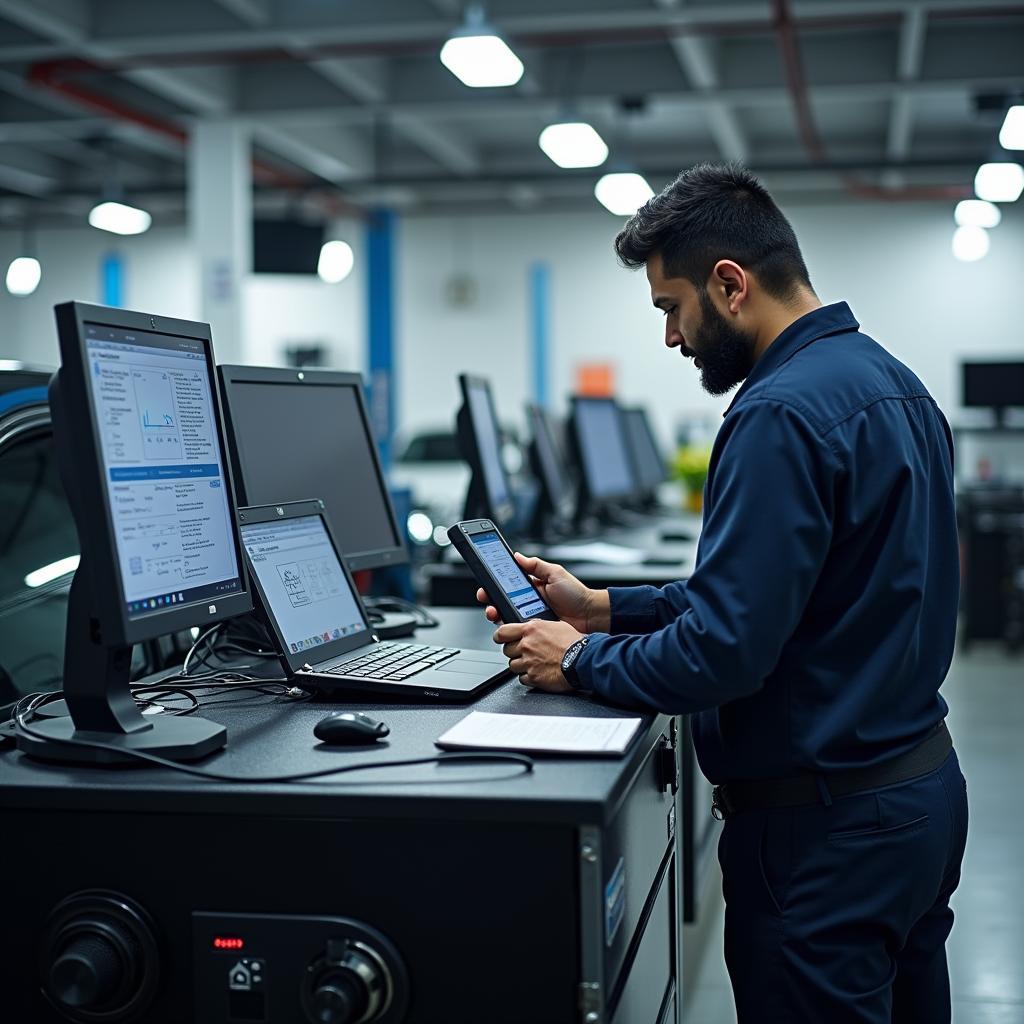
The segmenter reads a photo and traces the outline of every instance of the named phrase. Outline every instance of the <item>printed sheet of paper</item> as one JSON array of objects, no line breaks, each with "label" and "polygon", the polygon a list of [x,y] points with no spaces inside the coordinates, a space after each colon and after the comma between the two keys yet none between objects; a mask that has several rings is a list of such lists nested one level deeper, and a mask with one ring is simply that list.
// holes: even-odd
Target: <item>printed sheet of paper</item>
[{"label": "printed sheet of paper", "polygon": [[547,753],[606,755],[622,755],[642,723],[640,718],[601,718],[521,715],[471,712],[435,742],[444,749],[481,749]]}]

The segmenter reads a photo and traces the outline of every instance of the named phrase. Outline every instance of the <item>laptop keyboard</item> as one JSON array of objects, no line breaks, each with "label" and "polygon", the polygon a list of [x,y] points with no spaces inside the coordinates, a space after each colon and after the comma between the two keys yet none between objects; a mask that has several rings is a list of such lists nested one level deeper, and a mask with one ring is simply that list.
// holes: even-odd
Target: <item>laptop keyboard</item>
[{"label": "laptop keyboard", "polygon": [[401,681],[432,667],[460,653],[460,649],[456,648],[386,642],[381,642],[347,660],[317,670],[326,674],[377,680]]}]

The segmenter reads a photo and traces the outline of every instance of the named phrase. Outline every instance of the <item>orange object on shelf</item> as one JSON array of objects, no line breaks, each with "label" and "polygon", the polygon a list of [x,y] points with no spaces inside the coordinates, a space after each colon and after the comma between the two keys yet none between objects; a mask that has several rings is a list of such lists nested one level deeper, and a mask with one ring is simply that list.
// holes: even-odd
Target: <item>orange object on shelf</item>
[{"label": "orange object on shelf", "polygon": [[576,384],[575,393],[582,396],[595,397],[611,397],[615,394],[614,379],[614,366],[609,363],[583,363],[576,366]]}]

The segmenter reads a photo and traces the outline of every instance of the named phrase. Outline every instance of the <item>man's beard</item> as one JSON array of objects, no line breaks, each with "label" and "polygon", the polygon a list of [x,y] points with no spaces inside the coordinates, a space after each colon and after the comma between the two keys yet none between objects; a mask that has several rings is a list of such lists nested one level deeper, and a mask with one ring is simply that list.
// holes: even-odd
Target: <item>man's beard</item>
[{"label": "man's beard", "polygon": [[703,321],[693,337],[694,344],[686,349],[700,359],[701,386],[711,395],[718,396],[726,394],[747,377],[755,364],[754,340],[733,326],[722,316],[714,305],[707,290],[702,288],[699,293]]}]

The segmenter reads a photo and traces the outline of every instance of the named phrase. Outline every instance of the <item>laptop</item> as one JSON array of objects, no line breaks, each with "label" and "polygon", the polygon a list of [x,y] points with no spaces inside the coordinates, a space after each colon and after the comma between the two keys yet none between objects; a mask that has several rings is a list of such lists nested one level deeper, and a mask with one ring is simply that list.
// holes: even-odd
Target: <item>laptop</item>
[{"label": "laptop", "polygon": [[326,520],[324,502],[315,500],[238,509],[240,532],[250,574],[287,670],[301,687],[332,693],[360,696],[368,694],[384,695],[397,699],[432,699],[450,702],[470,701],[489,687],[510,677],[507,659],[498,651],[483,651],[379,640],[373,633],[365,609]]}]

